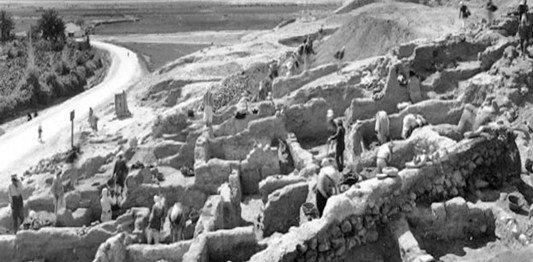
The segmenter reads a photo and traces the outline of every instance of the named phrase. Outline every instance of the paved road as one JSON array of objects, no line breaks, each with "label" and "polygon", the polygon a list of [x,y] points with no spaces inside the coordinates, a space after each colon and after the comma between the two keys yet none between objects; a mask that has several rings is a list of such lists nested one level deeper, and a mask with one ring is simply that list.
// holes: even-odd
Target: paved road
[{"label": "paved road", "polygon": [[[16,172],[21,172],[44,157],[48,157],[59,151],[70,148],[70,125],[69,114],[72,110],[76,111],[76,122],[86,121],[88,114],[89,107],[98,108],[113,101],[114,94],[126,89],[141,77],[141,67],[137,56],[132,52],[124,48],[110,44],[92,40],[92,45],[98,48],[106,50],[110,53],[112,60],[109,70],[105,79],[98,85],[58,105],[40,112],[38,117],[32,120],[7,131],[4,135],[0,136],[0,187],[4,187],[9,181],[9,174]],[[44,143],[38,142],[38,127],[41,123]]]}]

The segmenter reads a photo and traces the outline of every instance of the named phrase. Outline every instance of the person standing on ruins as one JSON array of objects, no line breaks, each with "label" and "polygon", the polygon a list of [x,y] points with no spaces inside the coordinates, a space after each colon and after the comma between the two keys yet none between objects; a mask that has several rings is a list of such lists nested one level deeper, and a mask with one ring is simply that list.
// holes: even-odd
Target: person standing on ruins
[{"label": "person standing on ruins", "polygon": [[521,21],[523,16],[525,16],[527,21],[527,15],[528,9],[529,9],[527,4],[527,0],[521,0],[521,1],[517,8],[517,12],[519,17],[518,18],[519,23]]},{"label": "person standing on ruins", "polygon": [[112,220],[112,207],[115,203],[115,199],[113,199],[110,195],[109,191],[107,188],[103,188],[102,190],[100,202],[102,211],[100,221],[103,223]]},{"label": "person standing on ruins", "polygon": [[466,20],[471,14],[468,8],[464,3],[463,1],[460,2],[459,15],[460,20],[461,18],[462,25],[461,29],[465,29],[466,25]]},{"label": "person standing on ruins", "polygon": [[124,158],[124,154],[121,150],[117,155],[117,160],[114,167],[113,174],[113,178],[115,186],[115,192],[119,192],[120,195],[122,195],[124,187],[124,183],[128,173],[128,168],[126,164],[126,162]]},{"label": "person standing on ruins", "polygon": [[498,7],[493,4],[492,0],[488,0],[486,6],[487,16],[487,20],[489,27],[493,24],[494,16],[494,12],[497,11]]},{"label": "person standing on ruins", "polygon": [[376,132],[379,143],[382,144],[386,143],[389,139],[390,135],[389,119],[387,113],[384,111],[380,111],[376,113],[375,122],[375,132]]},{"label": "person standing on ruins", "polygon": [[531,36],[531,33],[528,21],[527,20],[527,15],[522,15],[521,18],[518,29],[519,38],[520,40],[520,44],[521,56],[523,57],[527,55],[527,52],[528,42]]},{"label": "person standing on ruins", "polygon": [[[13,221],[13,228],[15,235],[17,232],[20,224],[24,221],[23,194],[23,188],[22,184],[18,178],[17,174],[11,174],[11,180],[12,184],[8,188],[8,198],[11,208],[12,215]],[[20,219],[20,223],[19,222]]]},{"label": "person standing on ruins", "polygon": [[342,67],[342,61],[344,57],[345,51],[345,46],[343,46],[341,50],[337,51],[334,55],[334,57],[337,61],[337,74],[340,74],[340,71]]},{"label": "person standing on ruins", "polygon": [[384,167],[387,167],[390,163],[392,159],[393,146],[393,142],[392,141],[387,144],[381,145],[379,148],[377,153],[376,164],[377,170],[376,168],[377,174],[381,174],[383,170]]},{"label": "person standing on ruins", "polygon": [[316,55],[316,52],[314,51],[313,44],[313,40],[308,35],[304,48],[304,70],[307,71],[310,67],[311,61],[310,59],[311,55]]},{"label": "person standing on ruins", "polygon": [[345,129],[344,129],[342,120],[338,119],[336,121],[337,130],[336,134],[328,138],[328,142],[335,140],[336,141],[335,154],[335,158],[337,165],[338,170],[342,173],[344,166],[344,159],[343,155],[345,148]]},{"label": "person standing on ruins", "polygon": [[204,119],[206,126],[207,127],[211,127],[214,112],[213,108],[214,104],[214,101],[212,91],[212,87],[210,87],[205,94],[203,98],[204,110]]},{"label": "person standing on ruins", "polygon": [[322,167],[317,178],[316,202],[316,206],[319,213],[319,217],[322,217],[323,211],[328,199],[338,191],[338,186],[337,181],[340,175],[334,167],[329,163],[328,159],[324,159],[322,163]]},{"label": "person standing on ruins", "polygon": [[412,103],[413,104],[415,104],[423,100],[421,93],[420,84],[420,80],[419,78],[413,70],[410,70],[409,75],[408,86],[407,84],[409,96]]},{"label": "person standing on ruins", "polygon": [[151,244],[152,240],[154,241],[154,244],[159,244],[161,236],[160,231],[163,225],[165,217],[164,198],[163,198],[155,194],[154,199],[154,204],[151,211],[149,218],[148,226],[146,230],[147,244]]},{"label": "person standing on ruins", "polygon": [[55,177],[52,183],[51,190],[51,192],[54,198],[54,213],[56,217],[59,211],[59,209],[63,207],[65,202],[64,197],[64,188],[63,186],[61,176],[62,172],[61,170],[57,172]]}]

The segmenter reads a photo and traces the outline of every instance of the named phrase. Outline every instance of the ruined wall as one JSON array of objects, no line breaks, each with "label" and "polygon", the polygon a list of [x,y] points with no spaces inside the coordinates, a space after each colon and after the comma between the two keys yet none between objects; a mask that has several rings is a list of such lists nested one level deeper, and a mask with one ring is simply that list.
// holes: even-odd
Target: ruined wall
[{"label": "ruined wall", "polygon": [[466,202],[462,197],[457,197],[445,202],[440,202],[432,203],[430,210],[417,209],[408,217],[412,230],[421,234],[426,238],[450,240],[459,239],[467,239],[471,237],[479,237],[487,235],[494,234],[495,226],[495,218],[490,208],[476,205],[470,202]]},{"label": "ruined wall", "polygon": [[[432,125],[436,125],[445,123],[455,125],[457,125],[461,117],[463,108],[459,101],[427,100],[410,106],[398,113],[389,115],[389,126],[391,139],[401,139],[401,133],[403,126],[403,118],[409,114],[420,114]],[[347,149],[350,159],[357,155],[358,149],[356,148],[361,138],[367,148],[372,142],[377,141],[375,130],[375,119],[373,116],[372,118],[360,121],[360,123],[351,126],[347,133]]]},{"label": "ruined wall", "polygon": [[256,120],[249,123],[247,129],[237,134],[229,136],[219,137],[209,139],[209,154],[210,158],[218,158],[228,160],[240,160],[245,159],[248,154],[253,148],[255,144],[271,144],[274,139],[283,139],[286,135],[283,119],[277,115],[270,117]]},{"label": "ruined wall", "polygon": [[398,177],[379,180],[375,178],[361,182],[358,187],[353,187],[343,194],[335,196],[329,199],[321,219],[309,222],[281,237],[279,241],[273,243],[265,250],[253,256],[250,261],[303,261],[328,260],[345,255],[346,251],[356,246],[374,242],[378,239],[377,226],[386,224],[391,220],[397,219],[399,215],[412,212],[416,200],[437,201],[464,194],[467,186],[466,181],[476,174],[476,168],[486,166],[494,170],[491,181],[502,181],[520,173],[520,157],[514,141],[514,135],[502,129],[493,131],[486,137],[481,137],[463,140],[452,148],[449,155],[440,159],[442,163],[427,165],[419,169],[405,169],[400,172]]},{"label": "ruined wall", "polygon": [[299,141],[304,144],[307,142],[320,143],[325,142],[329,135],[328,130],[328,125],[326,117],[328,108],[326,101],[322,98],[314,98],[304,104],[294,105],[286,109],[284,120],[286,130],[295,134]]},{"label": "ruined wall", "polygon": [[27,230],[19,231],[17,235],[3,236],[0,240],[0,261],[26,261],[38,259],[44,259],[48,261],[55,261],[60,262],[65,261],[92,261],[99,245],[115,233],[107,230],[102,227],[98,226],[89,229],[83,233],[79,228],[55,228],[49,227],[40,229],[39,231]]},{"label": "ruined wall", "polygon": [[230,230],[220,230],[203,234],[194,240],[188,252],[183,257],[183,262],[215,262],[238,261],[248,261],[251,256],[265,248],[265,245],[257,242],[253,227],[241,227]]},{"label": "ruined wall", "polygon": [[247,128],[249,123],[255,120],[275,115],[275,106],[272,102],[268,101],[264,101],[256,104],[250,105],[250,109],[257,108],[258,110],[257,114],[249,113],[245,119],[236,119],[233,114],[221,124],[213,127],[213,133],[214,137],[217,137],[233,135],[239,133],[243,131]]},{"label": "ruined wall", "polygon": [[136,244],[127,246],[126,251],[126,261],[131,262],[156,262],[162,260],[170,262],[181,262],[184,254],[188,251],[192,241],[180,241],[180,242],[167,245],[154,245]]},{"label": "ruined wall", "polygon": [[351,106],[345,111],[347,124],[353,123],[358,119],[368,119],[373,117],[377,112],[382,110],[390,114],[398,112],[397,103],[409,101],[409,97],[407,89],[401,86],[398,82],[398,77],[399,73],[403,73],[405,76],[406,68],[399,62],[390,62],[394,64],[389,68],[389,72],[384,89],[380,92],[384,92],[383,96],[380,100],[375,100],[371,98],[356,98],[351,101]]},{"label": "ruined wall", "polygon": [[295,134],[293,133],[289,133],[286,140],[287,141],[287,145],[293,159],[295,168],[298,170],[301,170],[314,164],[313,156],[311,153],[304,149],[302,147],[298,141]]},{"label": "ruined wall", "polygon": [[203,206],[208,194],[208,192],[203,191],[203,190],[192,185],[165,185],[141,184],[139,187],[129,191],[122,205],[122,209],[125,210],[134,207],[152,207],[153,203],[153,196],[156,194],[160,194],[165,197],[167,206],[174,204],[176,202],[180,202],[187,206],[199,209]]},{"label": "ruined wall", "polygon": [[329,75],[337,70],[337,64],[328,64],[323,66],[310,69],[310,70],[301,74],[287,77],[280,77],[276,78],[273,82],[272,89],[272,94],[273,98],[280,98],[300,88],[306,84],[311,82],[326,75]]},{"label": "ruined wall", "polygon": [[268,196],[268,200],[264,208],[262,220],[264,236],[269,236],[276,232],[284,233],[288,232],[289,228],[293,226],[298,226],[300,223],[300,208],[303,203],[305,203],[309,192],[309,186],[307,182],[303,182],[296,184],[288,185],[275,191]]}]

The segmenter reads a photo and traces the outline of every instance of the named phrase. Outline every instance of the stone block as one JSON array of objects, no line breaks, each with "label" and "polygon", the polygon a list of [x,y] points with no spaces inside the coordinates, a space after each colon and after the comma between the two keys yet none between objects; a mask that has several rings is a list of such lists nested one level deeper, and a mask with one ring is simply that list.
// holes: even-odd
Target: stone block
[{"label": "stone block", "polygon": [[266,203],[268,199],[268,197],[271,193],[288,185],[294,184],[306,181],[304,177],[292,175],[286,175],[288,176],[280,175],[272,176],[263,179],[259,184],[259,191],[261,195],[263,202]]},{"label": "stone block", "polygon": [[91,209],[79,208],[77,209],[72,214],[72,219],[73,217],[72,224],[68,226],[76,227],[88,226],[92,223],[93,215]]},{"label": "stone block", "polygon": [[66,208],[71,210],[73,211],[77,210],[80,206],[81,198],[81,193],[78,191],[72,191],[65,194],[65,198]]}]

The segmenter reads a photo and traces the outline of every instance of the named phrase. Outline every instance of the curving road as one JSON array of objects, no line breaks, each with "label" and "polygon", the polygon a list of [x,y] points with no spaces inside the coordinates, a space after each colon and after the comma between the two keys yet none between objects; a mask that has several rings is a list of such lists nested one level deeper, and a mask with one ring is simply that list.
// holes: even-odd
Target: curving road
[{"label": "curving road", "polygon": [[[38,117],[32,120],[7,131],[4,135],[0,136],[0,185],[5,186],[9,181],[10,174],[17,172],[19,173],[36,163],[42,158],[50,156],[57,152],[70,148],[70,120],[69,115],[72,110],[76,111],[75,129],[79,128],[79,123],[87,120],[89,107],[96,109],[114,100],[114,95],[126,89],[141,77],[141,68],[137,55],[127,49],[110,44],[92,40],[92,46],[108,51],[112,60],[109,70],[104,80],[98,85],[60,104],[47,109],[40,112]],[[38,142],[38,125],[42,125],[44,143]]]}]

